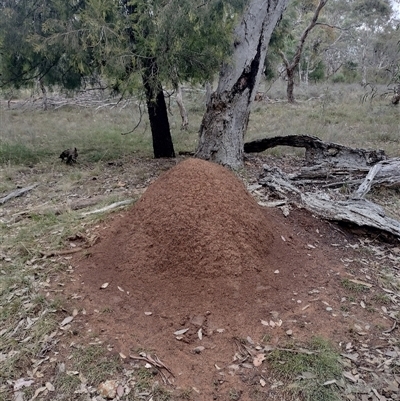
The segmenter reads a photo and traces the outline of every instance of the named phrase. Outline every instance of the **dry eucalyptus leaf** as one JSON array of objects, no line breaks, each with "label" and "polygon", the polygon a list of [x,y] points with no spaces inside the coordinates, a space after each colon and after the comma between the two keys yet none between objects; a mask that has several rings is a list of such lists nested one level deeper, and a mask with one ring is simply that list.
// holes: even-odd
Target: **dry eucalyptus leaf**
[{"label": "dry eucalyptus leaf", "polygon": [[109,285],[109,283],[107,282],[103,284],[102,284],[100,288],[103,289],[107,288]]},{"label": "dry eucalyptus leaf", "polygon": [[335,384],[336,382],[336,380],[334,379],[332,380],[330,380],[323,383],[324,386],[329,386],[327,385]]},{"label": "dry eucalyptus leaf", "polygon": [[190,329],[186,328],[184,329],[182,329],[175,332],[174,333],[175,336],[179,336],[185,333]]},{"label": "dry eucalyptus leaf", "polygon": [[269,326],[269,323],[267,321],[261,320],[261,324],[265,326]]},{"label": "dry eucalyptus leaf", "polygon": [[123,386],[122,385],[118,385],[117,390],[117,394],[120,398],[121,397],[123,396],[125,391]]},{"label": "dry eucalyptus leaf", "polygon": [[13,387],[14,391],[17,391],[25,387],[30,387],[34,382],[34,380],[26,380],[23,378],[21,378],[16,380]]},{"label": "dry eucalyptus leaf", "polygon": [[262,363],[266,358],[264,354],[260,354],[256,355],[253,359],[253,365],[256,367],[260,366]]},{"label": "dry eucalyptus leaf", "polygon": [[31,401],[35,400],[39,395],[40,394],[46,390],[48,389],[45,387],[41,387],[39,388],[35,391],[34,396],[29,400]]},{"label": "dry eucalyptus leaf", "polygon": [[60,326],[64,326],[71,322],[73,322],[71,321],[75,318],[72,316],[68,316],[70,317],[66,317],[60,324]]},{"label": "dry eucalyptus leaf", "polygon": [[46,385],[45,385],[48,391],[52,392],[55,391],[55,388],[53,384],[49,382],[46,382]]}]

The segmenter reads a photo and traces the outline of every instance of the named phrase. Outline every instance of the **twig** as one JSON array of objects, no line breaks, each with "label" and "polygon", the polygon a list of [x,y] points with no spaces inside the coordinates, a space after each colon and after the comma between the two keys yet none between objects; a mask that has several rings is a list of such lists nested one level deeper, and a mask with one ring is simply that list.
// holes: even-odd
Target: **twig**
[{"label": "twig", "polygon": [[128,200],[117,202],[107,206],[100,209],[94,210],[89,212],[85,212],[80,215],[83,217],[93,214],[98,213],[104,212],[121,206],[125,206],[130,204],[135,201],[132,199],[128,199]]},{"label": "twig", "polygon": [[45,259],[46,258],[57,256],[62,256],[71,254],[82,251],[83,248],[79,247],[76,248],[68,250],[52,251],[48,253],[42,253],[42,255]]},{"label": "twig", "polygon": [[133,129],[127,132],[123,133],[120,134],[122,135],[127,135],[134,132],[138,127],[141,123],[143,114],[141,107],[141,103],[140,101],[138,105],[139,111],[139,120],[138,122]]},{"label": "twig", "polygon": [[172,384],[172,383],[161,369],[165,369],[172,377],[176,377],[175,376],[169,368],[155,355],[152,357],[149,355],[144,356],[140,356],[130,355],[130,358],[136,360],[142,360],[154,366],[158,371],[164,382],[165,383]]}]

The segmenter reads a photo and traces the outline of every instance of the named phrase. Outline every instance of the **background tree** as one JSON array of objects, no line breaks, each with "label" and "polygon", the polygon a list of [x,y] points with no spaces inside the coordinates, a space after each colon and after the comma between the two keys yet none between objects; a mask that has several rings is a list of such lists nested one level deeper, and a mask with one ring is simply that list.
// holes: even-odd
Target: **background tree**
[{"label": "background tree", "polygon": [[[298,42],[295,50],[293,56],[289,58],[280,48],[278,51],[281,57],[285,68],[287,83],[287,98],[289,103],[294,103],[294,93],[295,73],[300,63],[301,58],[307,38],[312,30],[317,26],[317,22],[321,11],[326,4],[328,0],[320,0],[315,9],[312,16],[311,20],[307,26],[302,33]],[[306,3],[301,4],[303,9],[307,12],[314,7],[313,3]],[[308,65],[309,59],[306,60],[307,76],[308,81],[308,73],[309,67]]]},{"label": "background tree", "polygon": [[243,142],[248,123],[252,103],[257,90],[261,74],[263,70],[269,42],[272,32],[286,7],[288,0],[250,0],[235,31],[232,59],[224,64],[221,70],[217,89],[212,95],[201,124],[198,148],[196,152],[197,157],[212,161],[235,168],[241,167],[243,160]]},{"label": "background tree", "polygon": [[[329,16],[330,24],[338,28],[333,32],[334,40],[322,50],[327,68],[327,76],[332,76],[334,81],[353,82],[360,82],[364,85],[375,80],[378,76],[374,73],[378,70],[384,71],[379,60],[383,53],[378,56],[376,42],[383,32],[393,32],[397,28],[393,18],[393,11],[389,0],[354,0],[350,1],[338,0],[331,0],[325,9],[325,13]],[[381,52],[386,46],[378,46]]]},{"label": "background tree", "polygon": [[67,2],[43,2],[23,0],[19,2],[11,1],[0,1],[0,87],[31,87],[38,84],[43,93],[44,107],[46,109],[46,86],[59,84],[68,89],[73,89],[81,86],[81,79],[84,72],[83,64],[88,62],[88,58],[81,58],[80,66],[74,62],[75,56],[71,50],[67,56],[62,43],[51,42],[45,47],[38,45],[34,39],[39,37],[45,40],[54,34],[57,25],[53,21],[63,21],[62,25],[69,24],[71,29],[77,29],[77,22],[73,17],[78,5],[73,6]]},{"label": "background tree", "polygon": [[[54,71],[62,60],[68,61],[68,71],[77,73],[75,83],[81,84],[84,76],[99,76],[117,93],[143,93],[147,106],[152,134],[155,157],[174,157],[174,153],[164,95],[163,86],[168,85],[174,88],[181,82],[200,82],[211,78],[227,55],[236,14],[242,6],[241,0],[212,0],[199,4],[193,0],[155,0],[151,2],[144,0],[123,0],[116,2],[109,0],[82,0],[75,2],[23,0],[19,2],[2,3],[11,12],[0,14],[1,25],[7,27],[10,39],[0,33],[0,46],[10,55],[9,62],[2,63],[2,84],[17,85],[17,75],[26,83],[32,83],[34,78],[47,76],[50,72],[45,68],[38,69],[38,63],[34,61],[25,62],[38,53],[43,60],[54,59]],[[40,2],[47,11],[40,13],[39,21],[32,13],[23,11],[37,8]],[[21,42],[17,56],[13,52],[12,35],[17,35]],[[14,59],[24,60],[21,72],[17,74],[13,69]],[[65,74],[56,75],[58,83],[65,86],[62,78]],[[64,13],[53,11],[64,4]],[[31,29],[33,22],[38,25],[37,29]]]}]

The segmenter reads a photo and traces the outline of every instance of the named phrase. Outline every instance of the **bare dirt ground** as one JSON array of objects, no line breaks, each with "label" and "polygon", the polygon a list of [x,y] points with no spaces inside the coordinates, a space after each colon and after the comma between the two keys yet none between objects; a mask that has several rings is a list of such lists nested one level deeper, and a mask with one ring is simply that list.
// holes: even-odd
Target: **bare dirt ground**
[{"label": "bare dirt ground", "polygon": [[[282,400],[288,397],[286,382],[275,375],[266,362],[257,363],[257,358],[273,349],[304,344],[314,336],[329,338],[342,357],[343,376],[325,384],[339,387],[343,400],[400,400],[400,353],[397,324],[400,306],[400,248],[398,242],[382,242],[369,236],[358,236],[347,229],[321,220],[293,204],[287,218],[280,209],[261,208],[256,201],[260,194],[251,197],[240,179],[223,168],[203,161],[188,159],[157,178],[158,173],[148,172],[167,169],[176,163],[169,161],[149,161],[142,169],[146,170],[145,179],[134,181],[127,164],[110,165],[109,170],[88,179],[84,185],[74,190],[78,197],[99,196],[100,188],[123,192],[126,197],[139,192],[151,182],[149,188],[134,206],[111,214],[102,222],[88,228],[85,234],[70,237],[69,248],[81,246],[84,238],[96,238],[95,244],[67,258],[68,269],[66,273],[53,274],[47,297],[58,296],[67,301],[66,317],[76,310],[66,342],[86,344],[94,342],[104,344],[112,354],[120,356],[125,369],[147,363],[156,368],[155,357],[169,369],[159,364],[155,377],[169,388],[187,392],[192,400]],[[243,174],[248,184],[256,182],[263,159],[248,159]],[[116,382],[126,387],[114,398],[123,400],[128,387],[121,376]],[[60,348],[59,361],[68,355],[66,344],[64,351]],[[98,400],[102,399],[97,393],[90,396]],[[18,203],[17,199],[9,205],[14,208]]]},{"label": "bare dirt ground", "polygon": [[[305,341],[316,335],[331,339],[337,346],[349,351],[362,346],[369,351],[390,344],[390,338],[381,334],[392,328],[393,322],[372,299],[385,292],[374,281],[375,272],[355,254],[352,246],[358,242],[356,238],[302,210],[293,210],[286,219],[279,209],[263,209],[256,204],[236,177],[221,167],[198,160],[189,160],[180,164],[151,185],[143,197],[134,207],[115,216],[97,229],[99,243],[73,259],[73,284],[65,290],[80,297],[74,306],[84,308],[87,314],[80,321],[83,331],[87,323],[100,339],[112,344],[113,349],[126,355],[134,354],[137,349],[151,350],[172,370],[174,386],[195,389],[199,399],[228,399],[233,387],[241,395],[242,400],[250,399],[251,389],[264,376],[268,378],[268,370],[259,370],[251,379],[243,380],[248,374],[248,368],[233,363],[236,350],[235,339],[249,339],[250,343],[277,346],[292,341]],[[367,282],[368,294],[357,295],[352,303],[348,301],[349,293],[343,286],[345,278]],[[265,397],[274,398],[273,381],[263,388]],[[173,334],[187,328],[185,334]],[[99,311],[110,310],[106,315]],[[100,287],[109,282],[107,288]]]}]

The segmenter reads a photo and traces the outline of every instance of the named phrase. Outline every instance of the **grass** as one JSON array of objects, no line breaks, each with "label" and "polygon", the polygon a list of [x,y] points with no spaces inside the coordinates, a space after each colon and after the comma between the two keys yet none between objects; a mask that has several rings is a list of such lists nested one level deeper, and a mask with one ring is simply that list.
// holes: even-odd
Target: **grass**
[{"label": "grass", "polygon": [[[46,339],[57,327],[65,316],[64,301],[59,295],[46,295],[46,282],[68,266],[68,260],[42,258],[44,253],[69,246],[68,238],[79,232],[84,233],[102,219],[102,215],[93,215],[82,218],[79,211],[67,210],[59,213],[56,209],[80,197],[87,198],[99,195],[107,195],[98,207],[123,199],[125,195],[113,181],[114,175],[131,187],[148,183],[158,172],[156,162],[151,161],[152,149],[150,129],[145,116],[136,131],[127,135],[120,135],[134,128],[140,117],[137,107],[106,109],[67,107],[45,112],[22,107],[8,110],[5,102],[0,102],[0,198],[19,187],[37,183],[39,187],[22,198],[12,200],[0,208],[0,331],[7,329],[0,337],[0,354],[6,358],[0,364],[0,400],[12,397],[7,380],[16,380],[34,368],[34,362]],[[400,109],[390,105],[390,100],[376,97],[374,101],[362,101],[364,94],[361,87],[338,85],[332,86],[322,85],[296,88],[297,103],[291,106],[284,102],[285,86],[277,81],[268,93],[269,98],[283,101],[256,103],[250,119],[246,140],[278,135],[299,134],[315,135],[325,140],[363,148],[383,148],[391,156],[400,156]],[[271,354],[270,363],[278,372],[295,383],[295,390],[319,399],[332,389],[321,386],[322,378],[335,375],[334,352],[325,343],[314,340],[309,346],[319,353],[308,355],[279,351]],[[203,91],[184,91],[184,99],[189,115],[189,129],[181,132],[179,111],[171,99],[170,124],[175,150],[193,151],[196,147],[201,119],[205,109]],[[72,354],[73,369],[81,372],[94,385],[120,369],[119,361],[98,346],[81,348]],[[173,394],[160,387],[153,387],[154,375],[148,369],[138,370],[134,375],[139,387],[151,393],[154,400],[191,399],[196,397],[190,389]],[[80,399],[74,392],[81,382],[78,377],[54,369],[43,364],[44,374],[52,375],[58,396],[63,394],[64,399]],[[58,157],[61,151],[72,146],[77,147],[79,152],[78,163],[72,167],[64,165]],[[280,157],[289,154],[301,157],[304,150],[281,147],[272,149],[265,153]],[[116,164],[110,168],[107,161],[121,161],[135,167],[123,178],[124,168]],[[342,281],[343,287],[356,294],[366,289],[348,281]],[[295,380],[301,373],[311,371],[319,375],[317,380]],[[389,205],[395,213],[400,207],[397,199]],[[108,176],[107,182],[96,181],[99,176]],[[239,395],[232,389],[230,398],[234,399]],[[387,301],[384,295],[378,300],[384,305]],[[30,392],[32,397],[35,391],[31,388],[24,391]],[[137,399],[133,391],[128,397]]]},{"label": "grass", "polygon": [[[79,149],[79,163],[93,163],[121,158],[133,155],[152,156],[152,150],[150,129],[145,115],[137,130],[127,135],[120,135],[131,130],[140,119],[139,110],[133,103],[131,107],[108,109],[66,107],[55,110],[44,111],[21,109],[7,110],[4,101],[0,109],[0,164],[23,164],[30,165],[45,161],[57,159],[62,150],[75,146]],[[350,146],[368,148],[382,148],[391,156],[400,156],[400,108],[391,105],[389,99],[378,97],[364,102],[365,93],[361,87],[356,85],[325,84],[296,87],[297,104],[289,105],[284,102],[284,83],[278,81],[272,85],[267,94],[271,102],[259,102],[254,105],[247,132],[246,141],[258,138],[292,134],[315,135],[326,141],[336,142]],[[190,123],[188,131],[180,131],[180,115],[175,103],[171,99],[169,116],[172,135],[176,150],[194,150],[197,142],[198,130],[205,107],[202,91],[186,91],[184,95]],[[277,156],[289,153],[301,155],[303,150],[279,147],[268,151]],[[280,98],[280,102],[273,101]]]},{"label": "grass", "polygon": [[341,280],[341,284],[343,288],[354,293],[358,293],[367,292],[369,291],[369,288],[366,286],[361,284],[355,283],[346,278],[345,278]]},{"label": "grass", "polygon": [[117,356],[112,355],[99,346],[92,345],[88,346],[83,346],[73,352],[72,357],[73,365],[73,369],[79,372],[91,383],[96,386],[107,379],[108,379],[119,370],[121,365]]},{"label": "grass", "polygon": [[267,360],[273,370],[279,376],[289,382],[288,391],[298,396],[307,401],[333,401],[340,400],[337,387],[333,385],[323,385],[324,382],[331,380],[340,378],[342,369],[339,363],[338,354],[333,348],[328,341],[321,338],[315,337],[304,347],[310,352],[303,352],[299,350],[293,345],[286,350],[275,350],[267,356]]}]

